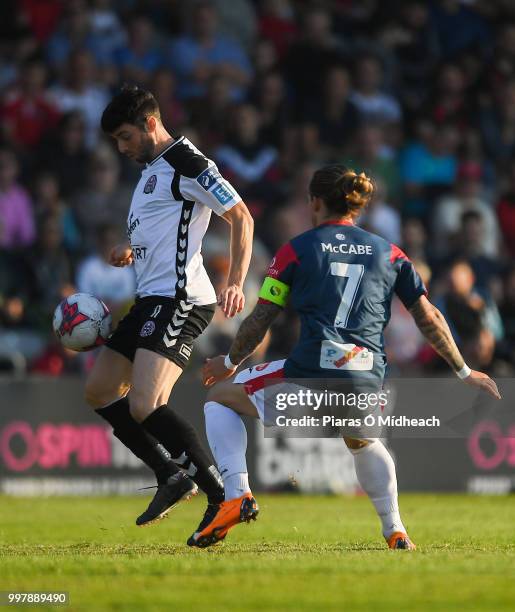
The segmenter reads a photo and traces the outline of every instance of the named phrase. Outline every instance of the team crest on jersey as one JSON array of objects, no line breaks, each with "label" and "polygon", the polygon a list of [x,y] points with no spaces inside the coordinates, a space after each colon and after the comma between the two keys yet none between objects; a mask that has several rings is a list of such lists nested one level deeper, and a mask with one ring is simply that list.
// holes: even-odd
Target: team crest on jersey
[{"label": "team crest on jersey", "polygon": [[156,327],[154,322],[149,320],[145,323],[141,329],[140,334],[141,337],[146,337],[150,336],[154,332]]},{"label": "team crest on jersey", "polygon": [[151,175],[148,179],[145,185],[143,190],[145,194],[149,194],[153,193],[154,190],[157,182],[157,176],[155,175]]}]

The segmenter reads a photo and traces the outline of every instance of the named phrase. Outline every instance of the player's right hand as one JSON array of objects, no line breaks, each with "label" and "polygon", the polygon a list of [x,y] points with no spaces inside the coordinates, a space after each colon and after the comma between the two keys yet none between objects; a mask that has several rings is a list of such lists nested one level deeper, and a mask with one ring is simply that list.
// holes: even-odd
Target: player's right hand
[{"label": "player's right hand", "polygon": [[133,259],[132,250],[126,243],[114,246],[110,252],[109,261],[110,264],[116,267],[123,267],[133,264]]},{"label": "player's right hand", "polygon": [[469,376],[462,380],[468,385],[478,387],[488,393],[496,399],[501,399],[501,395],[495,382],[486,374],[482,372],[478,371],[472,370]]},{"label": "player's right hand", "polygon": [[202,373],[203,385],[209,387],[216,383],[231,377],[236,372],[236,368],[232,369],[227,369],[225,366],[225,356],[221,355],[212,359],[206,359]]}]

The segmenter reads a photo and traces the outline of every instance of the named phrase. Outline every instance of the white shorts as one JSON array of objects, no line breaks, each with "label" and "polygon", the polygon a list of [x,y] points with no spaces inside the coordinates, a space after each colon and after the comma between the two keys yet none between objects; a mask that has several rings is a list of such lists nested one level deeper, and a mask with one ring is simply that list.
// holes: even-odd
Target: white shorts
[{"label": "white shorts", "polygon": [[[250,400],[257,410],[260,419],[265,427],[273,427],[278,425],[277,416],[281,415],[295,417],[304,415],[308,409],[296,407],[291,408],[279,407],[274,399],[278,399],[279,394],[286,395],[297,392],[305,387],[296,380],[287,380],[284,375],[284,366],[286,359],[282,359],[257,365],[246,369],[238,373],[233,380],[233,384],[242,384]],[[373,427],[361,424],[361,419],[376,408],[371,409],[367,412],[362,411],[355,407],[347,407],[344,412],[334,413],[338,416],[359,420],[359,424],[350,424],[343,429],[336,427],[340,434],[353,438],[368,439],[381,437],[381,426]],[[296,431],[304,437],[308,437],[309,428],[305,428]],[[319,428],[315,427],[313,434],[314,438],[320,435]],[[352,385],[352,380],[346,381]]]},{"label": "white shorts", "polygon": [[265,381],[276,380],[279,386],[284,378],[284,364],[286,360],[284,359],[265,363],[245,369],[238,373],[234,379],[233,384],[243,384],[246,392],[250,400],[256,408],[262,422],[267,425],[265,422]]}]

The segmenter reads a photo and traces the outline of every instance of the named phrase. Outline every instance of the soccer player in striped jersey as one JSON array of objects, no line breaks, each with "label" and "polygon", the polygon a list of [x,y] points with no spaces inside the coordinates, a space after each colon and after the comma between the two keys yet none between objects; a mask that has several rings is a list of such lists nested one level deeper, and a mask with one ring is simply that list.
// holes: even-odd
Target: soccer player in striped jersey
[{"label": "soccer player in striped jersey", "polygon": [[[188,541],[191,546],[205,547],[225,538],[228,531],[238,523],[256,518],[258,507],[249,486],[246,462],[246,431],[240,415],[255,416],[265,422],[264,390],[266,379],[316,379],[347,378],[355,385],[365,379],[375,381],[379,388],[385,375],[386,359],[383,344],[383,331],[389,319],[391,303],[394,293],[400,298],[429,342],[463,381],[484,390],[496,398],[500,397],[495,382],[483,373],[470,370],[457,348],[444,317],[427,299],[425,287],[411,262],[399,247],[355,225],[356,219],[373,194],[374,184],[363,174],[358,175],[339,164],[316,170],[310,184],[309,203],[314,228],[294,238],[280,249],[272,260],[261,290],[258,304],[241,325],[228,354],[209,360],[204,369],[204,384],[211,386],[205,406],[206,429],[209,442],[224,482],[226,499],[207,528],[193,534]],[[381,520],[383,535],[390,549],[411,549],[415,547],[408,536],[399,512],[395,466],[389,453],[378,437],[343,437],[353,456],[359,483],[370,498]],[[241,370],[231,383],[224,380],[234,375],[237,367],[253,353],[288,300],[300,317],[301,327],[299,340],[287,359]]]},{"label": "soccer player in striped jersey", "polygon": [[[137,287],[135,304],[119,324],[103,348],[86,383],[86,398],[92,407],[113,426],[113,434],[156,473],[157,491],[148,508],[135,522],[141,526],[160,520],[182,499],[186,499],[197,492],[197,484],[207,493],[208,503],[204,524],[215,514],[224,497],[220,476],[190,423],[167,405],[170,394],[190,357],[194,342],[211,321],[217,302],[227,317],[232,317],[244,308],[243,286],[251,256],[253,224],[249,211],[235,190],[220,174],[214,162],[207,158],[185,137],[168,131],[162,124],[158,105],[152,93],[136,87],[125,87],[106,107],[101,122],[103,131],[113,137],[121,153],[144,165],[141,177],[135,188],[128,214],[127,229],[128,241],[114,248],[111,254],[111,263],[115,266],[134,265]],[[213,211],[231,226],[230,267],[226,286],[217,297],[203,265],[201,245]]]}]

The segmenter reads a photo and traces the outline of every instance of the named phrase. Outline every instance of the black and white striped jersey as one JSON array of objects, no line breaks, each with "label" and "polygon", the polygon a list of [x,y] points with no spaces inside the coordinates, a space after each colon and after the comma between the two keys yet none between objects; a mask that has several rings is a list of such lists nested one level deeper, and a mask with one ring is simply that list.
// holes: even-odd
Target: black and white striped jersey
[{"label": "black and white striped jersey", "polygon": [[234,188],[220,174],[214,162],[207,158],[185,137],[179,137],[145,168],[134,192],[129,213],[127,230],[132,250],[137,281],[137,295],[141,297],[156,295],[170,297],[176,296],[193,304],[204,305],[216,302],[215,292],[204,267],[201,252],[202,240],[207,229],[212,211],[221,216],[241,200]]}]

